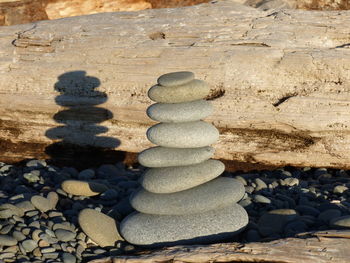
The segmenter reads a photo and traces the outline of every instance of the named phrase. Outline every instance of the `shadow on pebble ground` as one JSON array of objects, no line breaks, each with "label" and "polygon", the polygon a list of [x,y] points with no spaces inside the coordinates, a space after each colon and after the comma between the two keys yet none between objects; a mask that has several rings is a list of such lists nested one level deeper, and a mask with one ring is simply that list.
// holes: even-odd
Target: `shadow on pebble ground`
[{"label": "shadow on pebble ground", "polygon": [[50,156],[49,163],[60,165],[73,165],[80,168],[92,166],[95,164],[110,163],[124,160],[125,154],[113,150],[121,144],[118,139],[99,135],[107,132],[108,128],[98,124],[113,118],[112,112],[107,109],[97,106],[107,101],[107,97],[106,93],[96,90],[100,86],[101,82],[98,78],[91,76],[87,76],[85,71],[70,71],[59,76],[54,88],[60,94],[55,100],[57,104],[66,108],[54,115],[54,119],[60,126],[50,129],[46,132],[46,136],[52,140],[57,141],[45,148],[46,154]]}]

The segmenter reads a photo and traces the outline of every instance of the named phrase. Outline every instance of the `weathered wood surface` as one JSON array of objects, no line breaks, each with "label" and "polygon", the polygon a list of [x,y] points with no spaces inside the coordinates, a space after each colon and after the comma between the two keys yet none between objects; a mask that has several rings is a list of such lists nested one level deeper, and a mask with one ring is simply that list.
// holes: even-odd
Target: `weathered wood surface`
[{"label": "weathered wood surface", "polygon": [[178,246],[166,248],[160,250],[144,252],[139,255],[125,256],[121,256],[113,258],[108,258],[90,261],[90,263],[149,263],[174,262],[179,263],[184,262],[188,263],[231,262],[264,262],[293,263],[297,262],[304,263],[342,263],[349,262],[350,254],[350,231],[338,231],[332,230],[307,234],[298,238],[289,238],[266,242],[257,242],[244,244],[236,243],[224,243],[202,246],[204,245],[190,246]]},{"label": "weathered wood surface", "polygon": [[[213,87],[211,96],[216,112],[207,119],[218,127],[221,133],[220,140],[216,145],[216,158],[272,165],[319,166],[350,168],[350,28],[347,23],[350,19],[350,11],[316,12],[295,10],[266,12],[240,5],[228,0],[177,9],[163,9],[90,15],[0,28],[0,143],[2,160],[13,160],[28,157],[40,157],[46,146],[63,139],[69,142],[104,146],[135,153],[152,145],[145,138],[146,130],[153,122],[146,117],[145,110],[152,103],[147,97],[147,91],[159,75],[172,71],[187,70],[195,72],[197,78],[205,80]],[[72,107],[71,111],[66,111],[73,103],[81,105]]]}]

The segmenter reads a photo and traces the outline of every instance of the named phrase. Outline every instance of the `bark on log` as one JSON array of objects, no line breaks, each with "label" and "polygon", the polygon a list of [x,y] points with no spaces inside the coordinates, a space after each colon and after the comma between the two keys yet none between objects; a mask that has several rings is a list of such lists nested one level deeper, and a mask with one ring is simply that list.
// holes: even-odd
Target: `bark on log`
[{"label": "bark on log", "polygon": [[269,242],[256,242],[243,244],[239,243],[224,243],[202,246],[204,245],[188,246],[178,246],[166,248],[159,250],[140,253],[140,255],[124,256],[94,260],[89,263],[149,263],[174,262],[179,263],[184,262],[188,263],[221,262],[264,262],[293,263],[297,262],[308,263],[327,263],[331,262],[336,263],[341,263],[348,262],[350,257],[350,231],[332,231],[326,231],[307,234],[298,238],[289,238],[277,240]]},{"label": "bark on log", "polygon": [[[286,10],[266,12],[240,5],[228,0],[182,8],[149,10],[134,12],[109,13],[47,21],[0,28],[0,132],[1,160],[12,160],[40,156],[47,146],[64,138],[65,142],[114,148],[130,152],[138,152],[151,146],[145,135],[146,129],[153,123],[145,114],[146,108],[152,103],[147,97],[147,91],[159,75],[172,71],[187,70],[195,72],[197,78],[207,81],[213,87],[210,97],[215,107],[215,112],[208,120],[218,127],[221,133],[220,140],[216,145],[216,158],[280,166],[287,165],[350,168],[350,28],[347,23],[350,19],[350,11],[328,12],[315,12],[295,10]],[[69,106],[73,102],[79,101],[80,106]]]}]

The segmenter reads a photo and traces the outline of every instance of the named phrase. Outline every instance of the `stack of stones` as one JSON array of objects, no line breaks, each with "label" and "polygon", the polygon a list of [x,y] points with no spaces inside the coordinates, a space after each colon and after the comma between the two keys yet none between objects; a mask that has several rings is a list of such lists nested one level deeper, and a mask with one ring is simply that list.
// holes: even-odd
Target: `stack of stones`
[{"label": "stack of stones", "polygon": [[203,99],[209,95],[209,86],[203,81],[194,79],[194,73],[185,71],[165,74],[158,78],[158,85],[153,86],[148,92],[148,96],[157,103],[150,106],[147,111],[148,116],[153,120],[161,122],[148,129],[147,136],[150,141],[159,146],[150,148],[140,153],[138,157],[139,163],[149,168],[143,175],[141,179],[142,188],[134,193],[130,199],[130,203],[137,211],[123,220],[120,226],[121,235],[129,242],[136,245],[157,247],[166,245],[204,243],[221,241],[232,237],[244,229],[248,222],[248,216],[245,210],[237,203],[243,196],[245,192],[243,184],[237,180],[225,177],[217,177],[224,172],[225,167],[223,163],[217,160],[210,159],[214,153],[214,149],[209,146],[218,140],[219,132],[214,126],[201,120],[212,113],[213,108],[209,102]]}]

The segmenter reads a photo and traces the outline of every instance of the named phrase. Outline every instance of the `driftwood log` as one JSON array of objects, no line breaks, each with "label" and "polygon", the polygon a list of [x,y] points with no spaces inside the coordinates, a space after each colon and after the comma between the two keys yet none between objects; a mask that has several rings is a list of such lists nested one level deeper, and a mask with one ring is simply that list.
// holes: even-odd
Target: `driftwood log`
[{"label": "driftwood log", "polygon": [[208,120],[218,127],[221,133],[220,140],[216,145],[216,158],[278,166],[287,165],[350,168],[350,28],[347,23],[350,19],[350,11],[318,12],[294,10],[282,10],[262,11],[226,0],[182,8],[146,10],[137,12],[107,13],[5,27],[0,30],[0,160],[11,161],[34,157],[41,158],[56,144],[90,145],[131,152],[138,152],[151,146],[145,136],[146,129],[153,123],[146,115],[145,110],[152,103],[147,97],[147,91],[161,74],[174,71],[187,70],[193,71],[197,78],[207,81],[213,87],[209,98],[215,106],[215,112]]},{"label": "driftwood log", "polygon": [[184,262],[188,263],[231,262],[248,262],[293,263],[297,262],[304,263],[342,263],[349,262],[350,254],[350,231],[339,231],[334,230],[312,233],[301,234],[299,238],[289,238],[266,242],[256,242],[243,244],[239,243],[224,243],[202,246],[204,245],[190,246],[178,246],[161,249],[162,250],[144,252],[137,255],[101,259],[90,261],[90,263],[158,263],[173,262],[180,263]]}]

